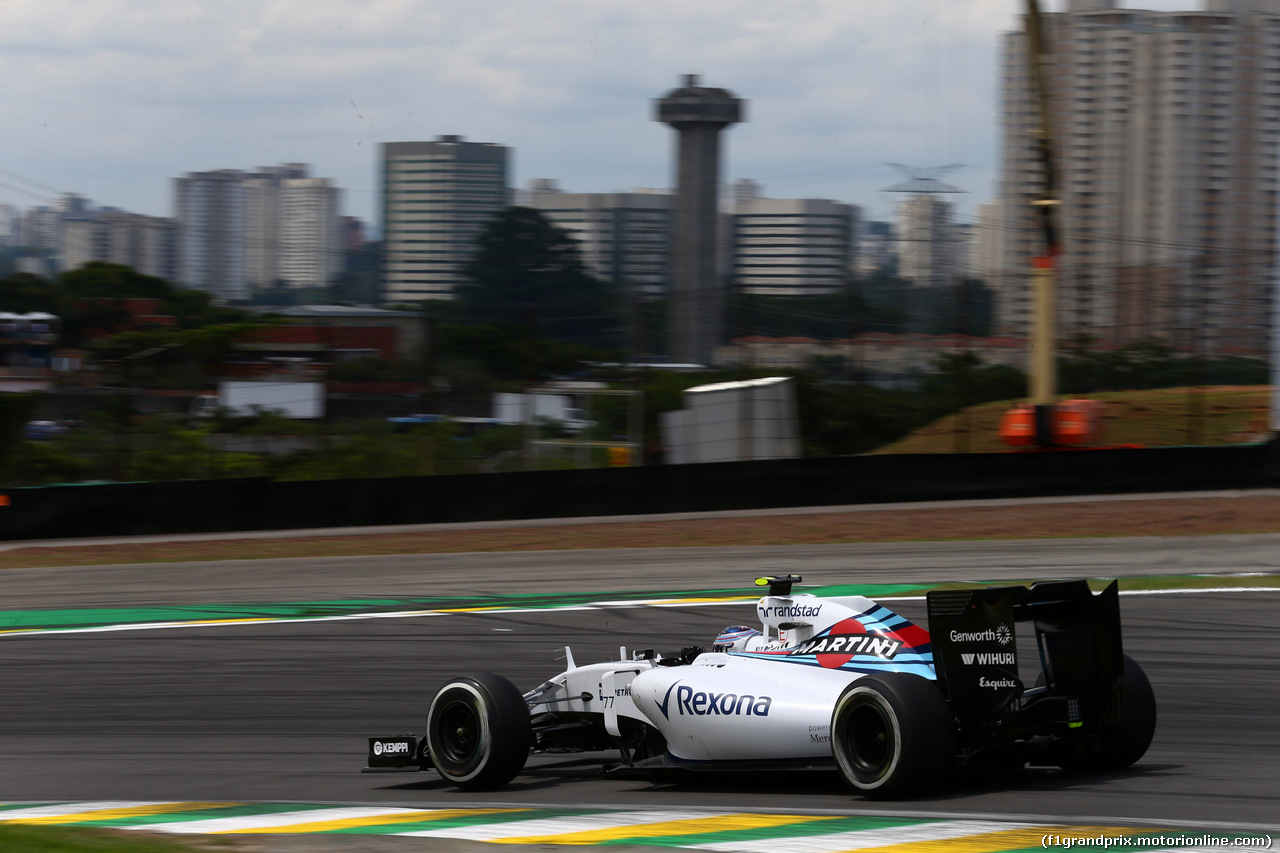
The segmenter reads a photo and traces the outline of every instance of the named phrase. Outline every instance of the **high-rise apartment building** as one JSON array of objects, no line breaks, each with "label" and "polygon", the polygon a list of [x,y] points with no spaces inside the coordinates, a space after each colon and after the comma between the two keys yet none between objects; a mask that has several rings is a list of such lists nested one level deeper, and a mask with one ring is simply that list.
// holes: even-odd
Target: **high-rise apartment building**
[{"label": "high-rise apartment building", "polygon": [[612,193],[568,193],[560,191],[551,179],[537,179],[519,198],[524,205],[537,210],[556,225],[564,229],[578,242],[585,266],[594,277],[617,284],[627,293],[647,297],[664,296],[668,282],[668,255],[673,196],[663,191],[643,191]]},{"label": "high-rise apartment building", "polygon": [[731,215],[731,258],[734,287],[737,291],[762,296],[804,296],[836,293],[846,286],[854,266],[856,245],[854,237],[860,227],[860,209],[851,205],[824,199],[776,199],[761,197],[759,184],[745,179],[735,183]]},{"label": "high-rise apartment building", "polygon": [[18,234],[18,225],[20,218],[19,210],[16,206],[0,202],[0,247],[8,247],[16,245]]},{"label": "high-rise apartment building", "polygon": [[996,289],[1008,258],[1006,246],[1007,232],[1004,214],[1004,204],[999,200],[994,200],[978,206],[975,241],[973,275]]},{"label": "high-rise apartment building", "polygon": [[64,271],[77,269],[88,262],[105,260],[106,252],[105,232],[94,217],[87,215],[82,215],[63,220],[61,225],[58,243],[59,265]]},{"label": "high-rise apartment building", "polygon": [[283,185],[285,181],[309,178],[309,165],[300,163],[291,163],[270,167],[262,167],[245,175],[246,233],[246,260],[249,285],[254,288],[270,288],[278,285],[282,281],[281,256],[287,248],[282,232],[284,220]]},{"label": "high-rise apartment building", "polygon": [[284,180],[281,187],[281,202],[278,229],[280,240],[278,256],[279,279],[287,288],[320,288],[328,286],[343,268],[344,250],[340,216],[340,190],[332,185],[329,179],[303,177]]},{"label": "high-rise apartment building", "polygon": [[459,136],[447,135],[430,142],[394,142],[381,145],[382,232],[384,241],[383,298],[388,304],[452,297],[455,287],[464,281],[463,269],[474,254],[476,240],[488,221],[508,205],[508,147],[499,144],[468,142]]},{"label": "high-rise apartment building", "polygon": [[[1239,351],[1264,352],[1277,253],[1277,158],[1280,153],[1280,0],[1210,0],[1198,11],[1150,11],[1122,8],[1113,0],[1070,0],[1066,12],[1044,16],[1056,157],[1061,197],[1062,254],[1057,277],[1058,335],[1088,334],[1114,343],[1158,335],[1176,346],[1203,352]],[[1025,33],[1007,34],[1003,53],[1001,221],[1004,232],[1004,259],[988,283],[998,290],[997,332],[1022,336],[1028,329],[1028,265],[1043,248],[1031,201],[1041,190],[1042,172],[1028,130],[1039,126],[1036,100],[1029,79]]]},{"label": "high-rise apartment building", "polygon": [[247,254],[247,199],[245,173],[239,170],[218,170],[193,173],[174,179],[174,208],[179,232],[178,281],[187,287],[207,291],[219,302],[247,299],[249,293]]},{"label": "high-rise apartment building", "polygon": [[59,212],[48,206],[42,205],[26,210],[18,224],[17,245],[38,249],[54,249],[58,246],[59,223]]},{"label": "high-rise apartment building", "polygon": [[957,248],[955,244],[958,236],[953,218],[953,205],[933,194],[912,194],[899,203],[896,233],[897,237],[898,275],[917,287],[939,287],[952,286],[957,283]]},{"label": "high-rise apartment building", "polygon": [[177,228],[174,220],[114,210],[80,212],[62,219],[59,243],[60,267],[65,270],[72,270],[94,261],[129,266],[139,273],[172,281],[177,276]]},{"label": "high-rise apartment building", "polygon": [[340,191],[327,179],[310,177],[308,164],[290,163],[251,171],[227,170],[193,173],[175,180],[175,216],[180,231],[177,280],[186,286],[208,291],[221,301],[246,299],[253,288],[327,286],[342,268],[343,252],[339,226]]}]

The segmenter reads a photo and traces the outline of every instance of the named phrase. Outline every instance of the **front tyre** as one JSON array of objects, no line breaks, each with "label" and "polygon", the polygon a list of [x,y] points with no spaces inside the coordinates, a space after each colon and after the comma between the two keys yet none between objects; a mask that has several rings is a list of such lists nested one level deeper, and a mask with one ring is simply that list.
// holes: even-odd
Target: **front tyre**
[{"label": "front tyre", "polygon": [[940,783],[953,764],[955,721],[937,683],[915,675],[900,673],[887,673],[883,675],[861,677],[846,687],[834,706],[831,728],[833,753],[840,772],[847,783],[864,796],[873,799],[886,799],[912,796]]},{"label": "front tyre", "polygon": [[427,713],[427,740],[431,761],[444,779],[465,790],[488,790],[500,787],[513,779],[524,766],[533,740],[529,712],[520,692],[508,679],[489,673],[475,673],[450,679],[436,694]]}]

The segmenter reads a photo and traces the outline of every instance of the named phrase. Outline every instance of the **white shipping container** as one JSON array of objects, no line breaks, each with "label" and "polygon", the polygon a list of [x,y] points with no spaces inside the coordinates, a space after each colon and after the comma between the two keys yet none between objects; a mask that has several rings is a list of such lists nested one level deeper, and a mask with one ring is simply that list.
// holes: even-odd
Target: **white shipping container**
[{"label": "white shipping container", "polygon": [[246,417],[268,411],[273,411],[288,418],[299,419],[318,419],[323,416],[325,401],[324,384],[317,382],[284,382],[224,381],[219,384],[219,405],[233,416]]},{"label": "white shipping container", "polygon": [[800,455],[799,431],[793,380],[787,377],[772,377],[763,379],[713,384],[687,389],[684,393],[686,406],[681,412],[665,413],[661,418],[667,461],[674,464],[762,459],[795,458]]}]

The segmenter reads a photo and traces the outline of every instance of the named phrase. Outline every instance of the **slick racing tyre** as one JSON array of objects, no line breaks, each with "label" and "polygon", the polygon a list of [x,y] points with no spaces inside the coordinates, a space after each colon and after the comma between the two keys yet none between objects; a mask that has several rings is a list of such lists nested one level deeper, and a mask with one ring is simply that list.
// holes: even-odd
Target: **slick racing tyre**
[{"label": "slick racing tyre", "polygon": [[445,684],[434,697],[427,714],[427,742],[431,761],[444,779],[465,790],[488,790],[500,787],[513,779],[524,766],[533,740],[529,712],[521,693],[509,680],[490,673],[475,673],[454,678]]},{"label": "slick racing tyre", "polygon": [[875,800],[912,796],[939,784],[951,768],[954,754],[955,721],[937,683],[918,676],[899,673],[862,677],[847,686],[835,704],[831,726],[833,753],[840,772],[848,784],[864,796]]},{"label": "slick racing tyre", "polygon": [[1084,749],[1063,752],[1058,761],[1059,766],[1068,771],[1081,772],[1100,772],[1120,770],[1130,766],[1143,757],[1153,739],[1157,717],[1155,696],[1149,681],[1139,664],[1127,655],[1124,658],[1124,712],[1119,722]]}]

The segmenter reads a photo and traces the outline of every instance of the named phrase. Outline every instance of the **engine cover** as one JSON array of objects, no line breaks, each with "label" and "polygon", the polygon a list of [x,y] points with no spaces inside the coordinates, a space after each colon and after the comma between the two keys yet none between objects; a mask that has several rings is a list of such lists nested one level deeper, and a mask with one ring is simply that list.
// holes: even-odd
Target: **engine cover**
[{"label": "engine cover", "polygon": [[832,709],[842,689],[861,674],[837,669],[830,670],[718,653],[702,654],[689,666],[659,667],[639,674],[630,682],[633,703],[665,737],[671,756],[687,761],[716,761],[830,758],[830,725]]}]

